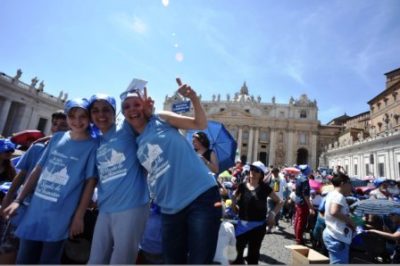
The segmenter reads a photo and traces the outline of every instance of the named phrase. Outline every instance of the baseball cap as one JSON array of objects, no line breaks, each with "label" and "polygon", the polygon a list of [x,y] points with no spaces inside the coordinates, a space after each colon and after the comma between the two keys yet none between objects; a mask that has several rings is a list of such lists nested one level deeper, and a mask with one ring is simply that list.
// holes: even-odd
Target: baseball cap
[{"label": "baseball cap", "polygon": [[253,162],[251,166],[253,166],[257,168],[264,173],[265,173],[267,169],[264,164],[260,161],[257,161]]}]

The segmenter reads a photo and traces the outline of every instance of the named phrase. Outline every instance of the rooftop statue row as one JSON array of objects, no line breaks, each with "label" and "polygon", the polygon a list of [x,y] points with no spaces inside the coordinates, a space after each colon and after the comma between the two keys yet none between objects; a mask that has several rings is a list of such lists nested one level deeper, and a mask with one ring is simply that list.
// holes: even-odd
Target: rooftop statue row
[{"label": "rooftop statue row", "polygon": [[[226,94],[226,102],[230,102],[235,103],[233,102],[246,103],[261,103],[262,98],[259,96],[255,97],[254,95],[249,95],[249,91],[245,81],[239,92],[236,92],[232,99],[230,94]],[[289,105],[307,107],[317,107],[317,100],[312,101],[308,98],[306,94],[300,95],[300,99],[296,100],[290,96]],[[174,95],[170,98],[166,94],[165,100],[166,102],[171,101],[173,102],[180,99],[176,98],[181,96],[179,95]],[[212,94],[212,102],[221,102],[221,94]],[[274,95],[271,100],[271,104],[276,104],[276,99]]]},{"label": "rooftop statue row", "polygon": [[[23,73],[21,69],[18,69],[15,76],[11,77],[7,75],[4,73],[0,73],[2,78],[23,89],[24,89],[28,90],[32,92],[41,93],[41,95],[47,98],[54,98],[55,100],[55,97],[51,95],[44,92],[44,89],[45,85],[43,79],[39,84],[37,88],[37,84],[40,80],[36,77],[35,77],[31,79],[31,83],[29,85],[20,80],[21,77]],[[56,100],[66,101],[68,97],[68,94],[61,91],[59,96]]]}]

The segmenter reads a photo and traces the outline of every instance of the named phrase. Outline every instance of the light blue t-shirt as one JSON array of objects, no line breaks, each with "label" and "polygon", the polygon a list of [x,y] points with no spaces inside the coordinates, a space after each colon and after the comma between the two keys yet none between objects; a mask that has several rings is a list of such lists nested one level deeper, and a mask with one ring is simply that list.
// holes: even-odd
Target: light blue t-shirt
[{"label": "light blue t-shirt", "polygon": [[194,150],[191,144],[180,134],[178,130],[164,121],[158,116],[152,116],[145,129],[137,138],[138,146],[138,158],[140,162],[148,172],[148,180],[151,196],[154,200],[161,208],[161,213],[173,214],[178,212],[187,206],[195,199],[204,192],[212,187],[217,185],[215,179],[206,166]]},{"label": "light blue t-shirt", "polygon": [[[30,174],[38,162],[42,155],[45,150],[46,146],[44,143],[38,143],[31,146],[21,158],[18,162],[16,166],[17,169],[25,171],[26,175],[22,177],[24,182]],[[12,221],[13,225],[17,226],[21,221],[23,217],[26,212],[26,208],[30,205],[32,194],[28,194],[24,199],[23,204],[18,208],[17,215],[13,217]],[[21,186],[18,193],[22,190],[22,186]]]},{"label": "light blue t-shirt", "polygon": [[40,241],[59,241],[67,238],[70,224],[81,197],[85,182],[88,178],[95,177],[95,155],[97,143],[94,139],[82,140],[79,141],[71,139],[70,132],[63,132],[54,134],[49,144],[38,163],[42,168],[42,171],[32,198],[31,204],[16,231],[16,235],[20,238],[24,239]]},{"label": "light blue t-shirt", "polygon": [[96,162],[99,175],[98,190],[98,207],[101,212],[106,212],[110,213],[123,211],[143,205],[149,202],[149,193],[146,178],[145,170],[140,164],[137,158],[137,147],[136,138],[131,127],[124,121],[121,125],[112,127],[108,132],[100,137],[96,157]]},{"label": "light blue t-shirt", "polygon": [[[44,151],[46,147],[47,146],[43,143],[39,143],[32,145],[21,158],[15,167],[19,169],[19,170],[23,170],[29,175],[34,168],[38,162]],[[27,177],[26,175],[25,178]]]}]

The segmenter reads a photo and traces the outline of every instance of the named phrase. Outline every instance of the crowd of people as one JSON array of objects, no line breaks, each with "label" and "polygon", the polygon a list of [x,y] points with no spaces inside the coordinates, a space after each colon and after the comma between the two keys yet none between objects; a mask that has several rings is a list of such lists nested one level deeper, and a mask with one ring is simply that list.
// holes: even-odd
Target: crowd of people
[{"label": "crowd of people", "polygon": [[[363,235],[385,238],[391,246],[384,249],[387,255],[384,262],[398,262],[400,233],[400,209],[395,208],[384,217],[367,214],[356,217],[350,204],[368,198],[396,201],[399,197],[399,183],[381,178],[374,179],[368,189],[356,188],[341,167],[331,175],[314,171],[307,165],[291,167],[267,167],[260,161],[244,164],[239,159],[231,169],[220,169],[216,153],[210,147],[210,141],[203,131],[207,125],[207,118],[196,92],[188,85],[177,79],[179,93],[192,101],[194,117],[180,115],[167,111],[153,113],[153,100],[148,96],[145,88],[130,88],[121,94],[121,109],[124,119],[120,124],[116,122],[116,100],[109,95],[95,94],[88,98],[68,100],[63,110],[53,114],[51,136],[40,139],[33,143],[16,164],[11,159],[17,146],[7,138],[0,138],[0,182],[9,186],[1,195],[1,224],[0,263],[15,264],[59,264],[67,259],[73,262],[75,258],[66,258],[66,245],[86,234],[90,247],[82,263],[95,264],[234,264],[258,264],[262,240],[280,227],[280,220],[285,219],[293,224],[295,243],[306,246],[305,234],[310,233],[312,247],[329,256],[331,263],[350,263],[349,254]],[[94,228],[88,235],[87,213],[96,209]],[[181,130],[196,129],[191,143],[181,134]]]}]

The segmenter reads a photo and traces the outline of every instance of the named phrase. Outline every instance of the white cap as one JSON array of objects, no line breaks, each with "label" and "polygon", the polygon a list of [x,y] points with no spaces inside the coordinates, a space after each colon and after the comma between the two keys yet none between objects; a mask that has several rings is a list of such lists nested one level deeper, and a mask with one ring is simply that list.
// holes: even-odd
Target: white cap
[{"label": "white cap", "polygon": [[256,167],[262,171],[264,174],[267,170],[267,169],[265,165],[260,161],[256,161],[252,163],[252,166]]}]

